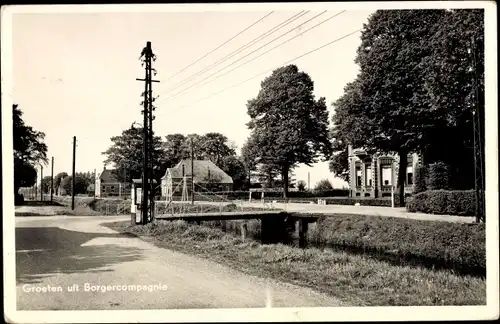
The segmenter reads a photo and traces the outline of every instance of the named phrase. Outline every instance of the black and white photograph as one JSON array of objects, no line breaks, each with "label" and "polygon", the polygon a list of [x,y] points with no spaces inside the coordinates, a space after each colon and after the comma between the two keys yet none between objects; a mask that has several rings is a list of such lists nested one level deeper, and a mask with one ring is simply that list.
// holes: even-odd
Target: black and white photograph
[{"label": "black and white photograph", "polygon": [[4,319],[11,323],[339,321],[499,319],[497,61],[496,3],[485,1],[373,2],[48,5],[1,6],[2,178],[3,200]]}]

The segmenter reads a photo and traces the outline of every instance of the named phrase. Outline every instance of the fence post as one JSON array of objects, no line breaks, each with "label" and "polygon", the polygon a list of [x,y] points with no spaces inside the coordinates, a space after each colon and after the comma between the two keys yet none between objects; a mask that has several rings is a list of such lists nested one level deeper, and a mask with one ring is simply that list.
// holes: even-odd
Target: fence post
[{"label": "fence post", "polygon": [[241,225],[241,237],[242,241],[245,241],[247,236],[247,225],[244,221]]},{"label": "fence post", "polygon": [[396,207],[394,205],[394,186],[391,186],[391,206],[392,208]]},{"label": "fence post", "polygon": [[106,203],[106,215],[105,213],[106,217],[108,214],[109,206],[110,205]]}]

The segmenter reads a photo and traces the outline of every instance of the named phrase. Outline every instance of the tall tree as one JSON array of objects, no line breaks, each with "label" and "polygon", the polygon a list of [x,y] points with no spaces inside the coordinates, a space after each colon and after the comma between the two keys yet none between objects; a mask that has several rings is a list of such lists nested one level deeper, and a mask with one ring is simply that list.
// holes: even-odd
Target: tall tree
[{"label": "tall tree", "polygon": [[258,152],[257,148],[255,144],[255,135],[251,134],[246,141],[242,147],[241,152],[241,159],[247,173],[247,180],[250,187],[251,181],[252,175],[257,169],[257,158]]},{"label": "tall tree", "polygon": [[51,176],[46,176],[42,178],[41,183],[41,188],[43,193],[45,194],[50,193],[51,186],[51,182],[52,178]]},{"label": "tall tree", "polygon": [[230,176],[233,180],[233,190],[241,190],[246,184],[247,176],[247,172],[243,163],[239,157],[230,155],[223,158],[221,165],[221,169]]},{"label": "tall tree", "polygon": [[332,131],[332,149],[333,151],[332,158],[329,164],[329,170],[336,176],[344,180],[344,181],[348,181],[349,177],[348,148],[348,145],[345,139],[342,139],[340,132],[336,131]]},{"label": "tall tree", "polygon": [[247,105],[248,113],[251,119],[247,126],[256,134],[257,162],[269,164],[278,165],[283,179],[283,195],[287,198],[289,182],[289,171],[301,163],[308,165],[319,161],[320,157],[328,158],[331,153],[331,145],[328,132],[328,113],[324,97],[316,101],[313,94],[313,82],[307,73],[299,71],[296,65],[289,65],[277,69],[261,83],[261,89],[256,98],[248,101]]},{"label": "tall tree", "polygon": [[442,123],[446,116],[432,108],[425,99],[424,69],[421,64],[422,60],[431,54],[428,40],[440,26],[439,22],[446,14],[446,10],[379,10],[370,17],[361,34],[361,44],[358,49],[356,61],[361,71],[356,80],[346,86],[345,95],[336,102],[334,120],[343,136],[354,146],[385,153],[397,153],[400,157],[399,162],[398,183],[401,206],[404,206],[404,187],[407,163],[406,154],[424,149],[429,142],[427,134]]},{"label": "tall tree", "polygon": [[62,179],[68,176],[69,175],[65,172],[61,172],[54,176],[54,183],[55,193],[58,194],[59,194],[59,188]]},{"label": "tall tree", "polygon": [[[426,150],[425,158],[428,163],[443,161],[449,165],[454,174],[453,181],[455,186],[462,189],[468,189],[474,186],[474,173],[470,171],[474,169],[472,111],[477,106],[479,113],[479,117],[482,142],[481,149],[484,158],[484,123],[485,119],[484,100],[484,9],[458,9],[448,11],[437,30],[429,39],[431,54],[422,60],[421,64],[425,73],[426,100],[430,106],[441,111],[448,116],[441,128],[428,135],[433,144]],[[475,92],[474,83],[477,77],[477,96]]]},{"label": "tall tree", "polygon": [[47,153],[47,147],[44,142],[45,134],[34,129],[30,126],[26,125],[22,117],[22,112],[18,105],[14,103],[13,108],[13,137],[14,141],[13,145],[14,153],[14,187],[16,198],[20,187],[29,187],[35,184],[37,176],[36,165],[39,164],[48,164]]},{"label": "tall tree", "polygon": [[[398,153],[401,157],[413,151],[423,151],[426,163],[443,159],[452,164],[456,172],[462,173],[454,179],[465,179],[472,168],[472,155],[463,143],[472,140],[471,113],[471,100],[473,76],[473,57],[470,52],[471,39],[475,40],[480,109],[484,109],[483,81],[484,15],[483,10],[380,10],[371,16],[363,31],[356,61],[362,70],[356,80],[346,86],[344,95],[335,103],[334,123],[342,138],[355,147],[386,153]],[[404,205],[404,182],[407,159],[402,158],[399,165],[398,180],[400,203]]]},{"label": "tall tree", "polygon": [[[129,182],[134,178],[141,178],[143,171],[143,128],[132,127],[123,131],[121,135],[111,137],[112,145],[102,154],[107,157],[104,163],[113,163],[115,166],[115,174],[119,181],[124,182]],[[164,154],[160,136],[153,136],[153,178],[159,181],[166,171],[166,166],[163,160]]]},{"label": "tall tree", "polygon": [[207,159],[211,161],[215,164],[219,166],[221,165],[222,161],[225,157],[231,156],[236,154],[234,149],[230,145],[228,138],[224,135],[220,133],[211,132],[204,135],[200,138],[200,146],[199,148],[203,151],[202,155]]},{"label": "tall tree", "polygon": [[183,159],[190,159],[190,149],[187,137],[182,134],[176,133],[165,136],[165,142],[163,142],[164,159],[164,163],[169,167],[173,167]]}]

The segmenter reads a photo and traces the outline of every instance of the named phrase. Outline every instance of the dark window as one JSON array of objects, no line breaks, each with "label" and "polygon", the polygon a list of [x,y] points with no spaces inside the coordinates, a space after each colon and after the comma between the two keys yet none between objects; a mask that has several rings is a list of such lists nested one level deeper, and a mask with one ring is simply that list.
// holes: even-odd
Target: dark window
[{"label": "dark window", "polygon": [[413,166],[408,166],[407,169],[407,183],[408,185],[412,185],[413,183]]},{"label": "dark window", "polygon": [[408,173],[408,184],[411,185],[413,184],[413,173]]}]

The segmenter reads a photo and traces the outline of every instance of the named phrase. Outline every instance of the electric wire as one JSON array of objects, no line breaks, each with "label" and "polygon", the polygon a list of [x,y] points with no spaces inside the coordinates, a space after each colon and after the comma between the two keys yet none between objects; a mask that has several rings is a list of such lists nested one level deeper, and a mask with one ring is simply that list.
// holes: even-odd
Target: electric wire
[{"label": "electric wire", "polygon": [[224,57],[213,63],[207,67],[182,80],[176,85],[166,90],[163,94],[167,93],[177,88],[209,70],[214,67],[226,61],[235,55],[246,49],[259,41],[264,38],[270,35],[293,22],[308,13],[310,11],[302,11],[289,18],[267,31],[263,33],[249,42],[239,48],[228,54]]},{"label": "electric wire", "polygon": [[172,75],[168,78],[165,80],[167,81],[171,79],[176,76],[203,59],[213,53],[239,36],[268,17],[275,12],[271,11],[250,25],[245,28],[225,42],[218,46],[214,49],[187,66]]},{"label": "electric wire", "polygon": [[[189,104],[181,106],[181,108],[185,108],[193,105],[197,103],[208,99],[214,96],[243,84],[251,80],[260,76],[276,69],[274,66],[273,68],[266,70],[255,75],[245,80],[228,87],[197,100]],[[338,38],[300,55],[281,64],[283,66],[313,53],[318,51],[339,41],[353,35],[362,29],[358,29]]]},{"label": "electric wire", "polygon": [[178,94],[182,93],[191,88],[197,85],[201,82],[205,80],[227,68],[247,57],[252,54],[265,47],[300,27],[313,20],[327,12],[326,10],[309,19],[284,33],[265,44],[247,54],[226,66],[220,69],[206,77],[202,79],[181,91],[174,94],[167,99],[172,99],[172,97],[176,97]]},{"label": "electric wire", "polygon": [[[245,65],[266,54],[277,48],[310,31],[317,27],[338,16],[345,12],[344,10],[326,19],[298,34],[289,39],[286,40],[266,51],[246,61],[232,69],[224,73],[219,75],[205,83],[201,84],[198,88],[210,83],[217,79],[226,75]],[[207,77],[199,82],[167,98],[166,101],[169,101],[174,99],[179,95],[194,86],[207,79]],[[210,75],[213,76],[214,74]]]}]

